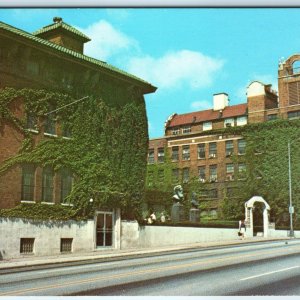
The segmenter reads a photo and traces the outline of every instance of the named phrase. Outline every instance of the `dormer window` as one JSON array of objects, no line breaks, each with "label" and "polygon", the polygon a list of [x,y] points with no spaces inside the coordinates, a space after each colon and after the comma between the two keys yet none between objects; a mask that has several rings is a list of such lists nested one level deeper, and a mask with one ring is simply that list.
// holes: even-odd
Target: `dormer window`
[{"label": "dormer window", "polygon": [[180,134],[180,130],[177,126],[176,128],[173,128],[172,131],[172,135],[176,135]]},{"label": "dormer window", "polygon": [[212,122],[204,122],[203,125],[203,131],[210,130],[212,130]]},{"label": "dormer window", "polygon": [[184,126],[182,130],[182,133],[185,134],[192,132],[191,131],[191,126]]},{"label": "dormer window", "polygon": [[242,117],[237,117],[237,126],[242,126],[247,124],[247,117],[245,116],[240,116]]},{"label": "dormer window", "polygon": [[233,127],[234,125],[234,118],[228,118],[224,120],[224,125],[225,129],[227,127]]}]

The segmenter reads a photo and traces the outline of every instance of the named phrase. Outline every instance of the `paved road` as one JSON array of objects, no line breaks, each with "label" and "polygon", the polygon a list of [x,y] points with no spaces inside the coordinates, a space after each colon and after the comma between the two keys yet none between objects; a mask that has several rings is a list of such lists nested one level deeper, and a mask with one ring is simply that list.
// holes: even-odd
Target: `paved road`
[{"label": "paved road", "polygon": [[184,296],[189,295],[205,296],[246,295],[300,295],[300,240],[290,240],[287,245],[284,241],[252,244],[226,247],[217,249],[193,250],[175,254],[166,254],[148,258],[139,258],[127,260],[103,263],[98,263],[43,270],[30,271],[12,274],[2,275],[0,279],[0,296],[61,295],[120,295],[124,296],[133,295],[155,295],[159,296],[168,295]]}]

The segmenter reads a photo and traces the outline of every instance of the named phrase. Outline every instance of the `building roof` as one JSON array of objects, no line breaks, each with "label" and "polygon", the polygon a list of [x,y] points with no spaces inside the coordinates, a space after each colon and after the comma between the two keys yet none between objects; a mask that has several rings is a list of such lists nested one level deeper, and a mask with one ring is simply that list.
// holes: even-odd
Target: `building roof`
[{"label": "building roof", "polygon": [[91,39],[81,32],[73,27],[64,22],[60,21],[62,22],[56,22],[52,24],[45,26],[42,28],[32,33],[34,35],[39,35],[53,30],[59,28],[61,28],[74,34],[80,37],[86,41],[90,41]]},{"label": "building roof", "polygon": [[146,85],[150,88],[150,92],[154,92],[157,88],[149,83],[135,76],[117,68],[104,62],[90,57],[69,49],[49,41],[38,37],[34,35],[0,21],[0,32],[4,30],[37,43],[44,46],[51,48],[55,51],[59,51],[72,57],[73,58],[81,60],[92,64],[102,68],[105,70],[125,76],[139,82],[141,84]]},{"label": "building roof", "polygon": [[214,111],[213,109],[193,112],[191,113],[177,115],[177,114],[172,118],[167,126],[168,127],[172,127],[191,124],[203,122],[216,120],[221,118],[221,119],[233,117],[242,116],[247,114],[247,103],[243,103],[245,104],[233,105],[235,106],[229,106],[225,107],[222,111],[222,115],[220,115],[220,111]]}]

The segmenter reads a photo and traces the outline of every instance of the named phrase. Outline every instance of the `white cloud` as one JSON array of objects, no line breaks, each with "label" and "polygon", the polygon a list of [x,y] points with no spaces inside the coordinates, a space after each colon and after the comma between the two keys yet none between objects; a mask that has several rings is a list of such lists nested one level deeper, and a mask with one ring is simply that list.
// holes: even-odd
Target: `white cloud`
[{"label": "white cloud", "polygon": [[148,81],[162,89],[163,88],[173,88],[180,85],[185,84],[194,89],[197,89],[210,86],[216,77],[217,73],[221,71],[224,64],[223,60],[210,57],[198,52],[185,50],[174,52],[170,52],[159,58],[154,58],[150,56],[131,58],[128,63],[128,71]]},{"label": "white cloud", "polygon": [[208,109],[212,107],[212,103],[206,100],[202,100],[204,101],[196,101],[191,103],[190,108],[194,110],[203,110]]},{"label": "white cloud", "polygon": [[91,25],[87,29],[77,28],[91,38],[91,41],[85,44],[85,53],[88,55],[101,60],[106,60],[112,56],[120,53],[124,53],[130,51],[134,49],[138,49],[138,42],[132,38],[129,37],[120,31],[115,28],[109,23],[106,21],[102,20]]}]

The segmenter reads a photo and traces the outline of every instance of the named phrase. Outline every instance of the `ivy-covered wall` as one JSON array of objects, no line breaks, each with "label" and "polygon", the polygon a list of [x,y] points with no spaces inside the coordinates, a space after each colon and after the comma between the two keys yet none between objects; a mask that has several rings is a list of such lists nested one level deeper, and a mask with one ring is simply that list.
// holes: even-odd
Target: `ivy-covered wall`
[{"label": "ivy-covered wall", "polygon": [[[121,97],[122,93],[118,92],[112,93],[111,100],[107,90],[102,97],[90,97],[86,100],[57,111],[56,116],[57,122],[64,126],[68,126],[72,133],[71,140],[60,137],[52,138],[44,138],[38,141],[33,133],[27,130],[25,116],[19,118],[14,115],[9,108],[11,103],[17,99],[23,102],[25,113],[35,113],[39,119],[39,131],[41,131],[45,113],[53,108],[58,108],[75,101],[70,95],[45,90],[4,88],[0,92],[0,135],[4,126],[11,126],[21,133],[24,138],[17,153],[0,164],[0,177],[15,166],[25,163],[33,163],[39,166],[51,166],[57,171],[63,168],[69,168],[75,176],[74,186],[68,200],[74,205],[72,209],[76,211],[75,216],[90,216],[94,208],[102,207],[111,208],[117,207],[121,208],[124,217],[132,217],[139,214],[144,194],[147,149],[148,139],[147,120],[144,101],[141,94],[132,95],[129,101],[117,102],[115,96]],[[90,198],[94,199],[92,206],[88,203]]]},{"label": "ivy-covered wall", "polygon": [[[234,163],[246,163],[246,170],[244,174],[235,174],[236,180],[227,184],[231,187],[232,193],[226,195],[226,183],[224,183],[224,189],[225,198],[219,204],[220,218],[231,220],[238,220],[244,216],[244,203],[255,195],[262,196],[270,205],[271,209],[270,216],[272,221],[279,225],[286,225],[289,221],[288,209],[289,205],[288,157],[288,140],[291,144],[291,153],[292,201],[295,208],[295,223],[299,222],[300,210],[300,119],[293,120],[277,120],[261,123],[249,124],[245,126],[233,127],[210,131],[198,135],[220,135],[229,137],[234,135],[243,136],[246,141],[246,154],[232,157]],[[164,192],[172,193],[173,184],[171,178],[171,169],[176,167],[175,163],[168,162],[163,164],[148,165],[148,174],[152,174],[153,178],[151,187],[147,186],[147,199],[151,200],[156,195],[160,196],[163,201]],[[190,201],[192,191],[196,192],[200,201],[200,209],[206,209],[211,204],[211,200],[205,201],[205,194],[210,185],[207,183],[203,184],[193,178],[183,188],[187,192],[186,197],[187,204]],[[165,174],[168,174],[163,184],[159,177],[158,173],[161,168],[165,168]]]}]

